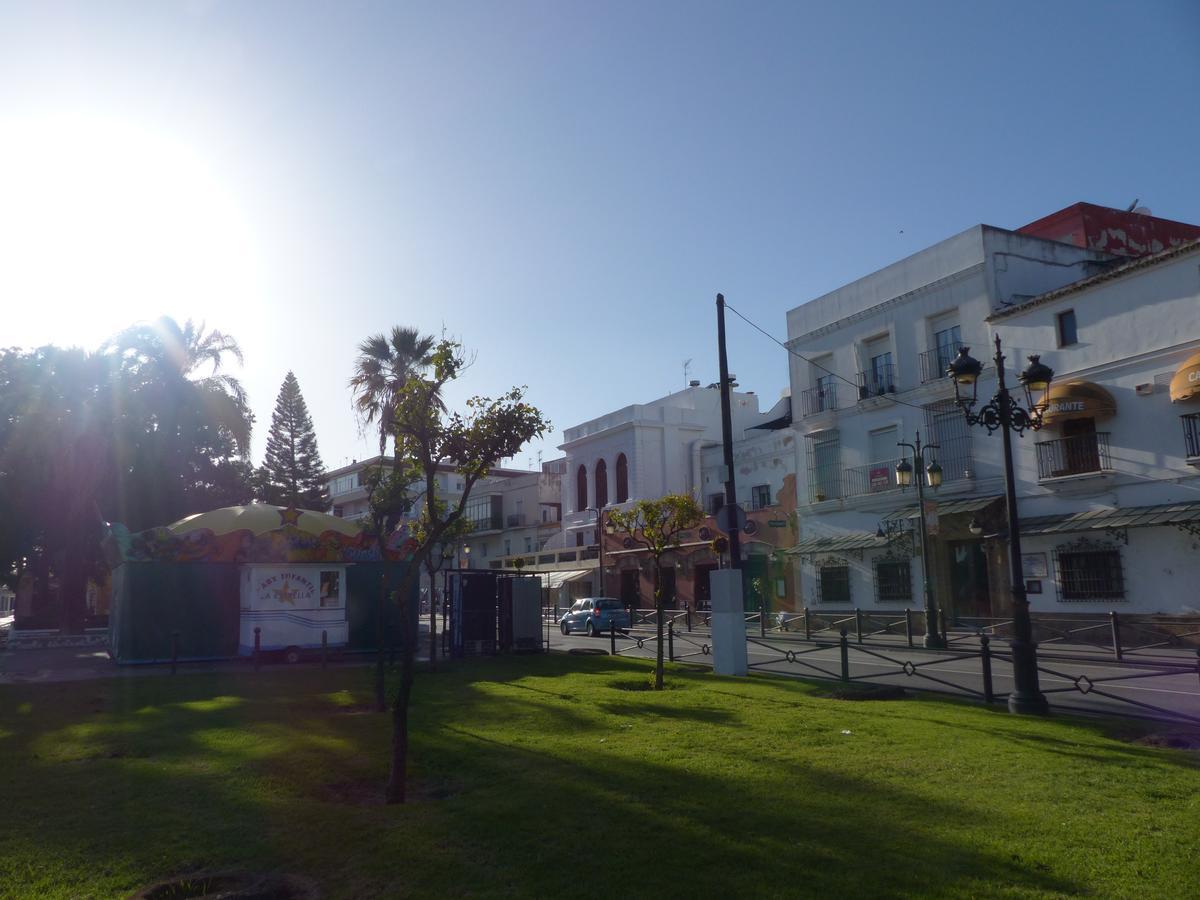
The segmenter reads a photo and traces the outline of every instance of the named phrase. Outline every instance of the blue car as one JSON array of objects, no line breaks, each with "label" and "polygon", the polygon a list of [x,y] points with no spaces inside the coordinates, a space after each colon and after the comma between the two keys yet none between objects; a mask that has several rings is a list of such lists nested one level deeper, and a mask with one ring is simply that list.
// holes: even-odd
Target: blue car
[{"label": "blue car", "polygon": [[609,632],[610,626],[615,625],[618,631],[630,628],[630,617],[628,612],[620,601],[614,598],[599,598],[584,598],[576,601],[568,611],[560,619],[560,631],[564,636],[573,632],[581,632],[591,636],[600,636]]}]

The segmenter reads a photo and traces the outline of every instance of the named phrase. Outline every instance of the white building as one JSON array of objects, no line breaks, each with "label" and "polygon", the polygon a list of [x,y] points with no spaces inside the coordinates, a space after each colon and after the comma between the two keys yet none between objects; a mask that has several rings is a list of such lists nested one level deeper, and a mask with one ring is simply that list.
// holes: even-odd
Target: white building
[{"label": "white building", "polygon": [[[596,509],[640,499],[658,498],[670,493],[688,493],[701,500],[705,492],[702,477],[702,450],[721,441],[720,391],[715,384],[705,388],[694,380],[688,388],[648,403],[631,405],[565,430],[560,448],[566,454],[562,491],[564,544],[583,546],[595,543]],[[760,421],[758,398],[753,392],[731,392],[731,427],[736,435]]]},{"label": "white building", "polygon": [[[908,452],[898,442],[939,444],[926,459],[936,458],[944,471],[944,485],[926,496],[939,504],[931,535],[931,576],[940,607],[956,617],[1004,615],[1009,596],[1004,545],[970,532],[971,519],[994,517],[1003,492],[1001,439],[967,425],[943,371],[961,345],[969,345],[975,357],[988,363],[993,316],[997,328],[1019,318],[1003,311],[1043,309],[1047,304],[1034,299],[1105,273],[1125,262],[1125,257],[1098,250],[1096,209],[1103,213],[1103,228],[1129,221],[1167,242],[1176,223],[1089,206],[1087,222],[1074,212],[1080,204],[1026,227],[1040,232],[1051,219],[1073,243],[980,225],[792,310],[787,315],[795,427],[804,446],[798,481],[801,538],[796,551],[803,602],[808,605],[897,611],[922,606],[920,560],[914,554],[912,524],[916,516],[914,490],[900,491],[894,468]],[[1018,445],[1022,497],[1050,492],[1036,476],[1034,436],[1028,435]],[[1011,385],[1025,364],[1018,347],[1057,347],[1045,338],[1015,341],[1008,362]],[[1129,357],[1130,329],[1111,328],[1106,360]],[[989,366],[979,384],[980,397],[989,397],[996,372]],[[1093,363],[1067,363],[1064,372],[1086,371]],[[1154,452],[1171,469],[1163,446]],[[1033,596],[1035,608],[1054,598]],[[1072,233],[1066,219],[1084,221]],[[1163,350],[1173,363],[1180,350]],[[1045,513],[1067,510],[1051,503]],[[1122,244],[1120,254],[1140,252]],[[1193,300],[1192,322],[1200,318]],[[1127,296],[1127,307],[1140,305]]]},{"label": "white building", "polygon": [[1055,372],[1042,430],[1021,440],[1015,455],[1025,574],[1033,610],[1064,612],[1119,611],[1172,614],[1200,612],[1200,372],[1200,242],[1190,242],[993,314],[988,321],[1014,361],[1036,352]]}]

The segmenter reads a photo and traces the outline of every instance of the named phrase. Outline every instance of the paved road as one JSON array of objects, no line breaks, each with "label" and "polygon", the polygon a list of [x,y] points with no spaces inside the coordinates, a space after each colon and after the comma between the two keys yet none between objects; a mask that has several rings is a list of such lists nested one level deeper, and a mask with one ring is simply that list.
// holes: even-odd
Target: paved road
[{"label": "paved road", "polygon": [[[1190,715],[1200,727],[1200,681],[1194,652],[1174,651],[1129,658],[1118,665],[1093,646],[1052,644],[1039,648],[1040,685],[1052,707],[1094,713],[1181,719]],[[951,652],[927,651],[920,647],[910,649],[903,638],[869,640],[860,646],[850,637],[848,658],[851,680],[980,697],[983,690],[983,666],[976,637],[951,634],[956,641]],[[840,649],[833,634],[808,642],[791,635],[771,634],[764,638],[750,631],[747,657],[753,670],[775,674],[838,679],[840,675]],[[702,650],[712,640],[708,632],[676,633],[675,652],[678,660],[711,666],[711,657]],[[1002,698],[1013,686],[1006,641],[992,641],[992,673],[994,694]],[[563,636],[552,629],[549,642],[553,650],[589,648],[608,652],[609,638],[595,639],[579,635]],[[640,650],[630,638],[618,638],[618,651],[624,655],[654,657],[653,629],[638,629],[630,636],[644,639]]]}]

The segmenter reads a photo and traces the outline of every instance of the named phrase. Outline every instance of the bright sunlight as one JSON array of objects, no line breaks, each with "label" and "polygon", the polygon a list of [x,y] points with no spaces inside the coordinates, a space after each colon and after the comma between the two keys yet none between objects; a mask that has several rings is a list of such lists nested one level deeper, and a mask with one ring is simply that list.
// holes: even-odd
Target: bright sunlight
[{"label": "bright sunlight", "polygon": [[48,118],[0,120],[0,240],[6,262],[0,268],[0,305],[5,309],[5,342],[70,342],[91,346],[133,321],[170,313],[218,317],[220,309],[244,306],[258,294],[253,235],[230,191],[203,157],[190,148],[136,124],[109,118],[62,115]]}]

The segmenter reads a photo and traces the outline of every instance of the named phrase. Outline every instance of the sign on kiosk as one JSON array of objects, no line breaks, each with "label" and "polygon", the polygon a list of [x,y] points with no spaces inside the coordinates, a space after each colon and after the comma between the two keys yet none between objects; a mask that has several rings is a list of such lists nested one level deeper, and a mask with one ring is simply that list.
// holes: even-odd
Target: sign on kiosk
[{"label": "sign on kiosk", "polygon": [[259,628],[260,647],[265,650],[320,647],[323,631],[330,647],[345,644],[349,638],[345,607],[345,566],[318,565],[245,566],[242,572],[239,650],[244,656],[254,651],[254,628]]}]

